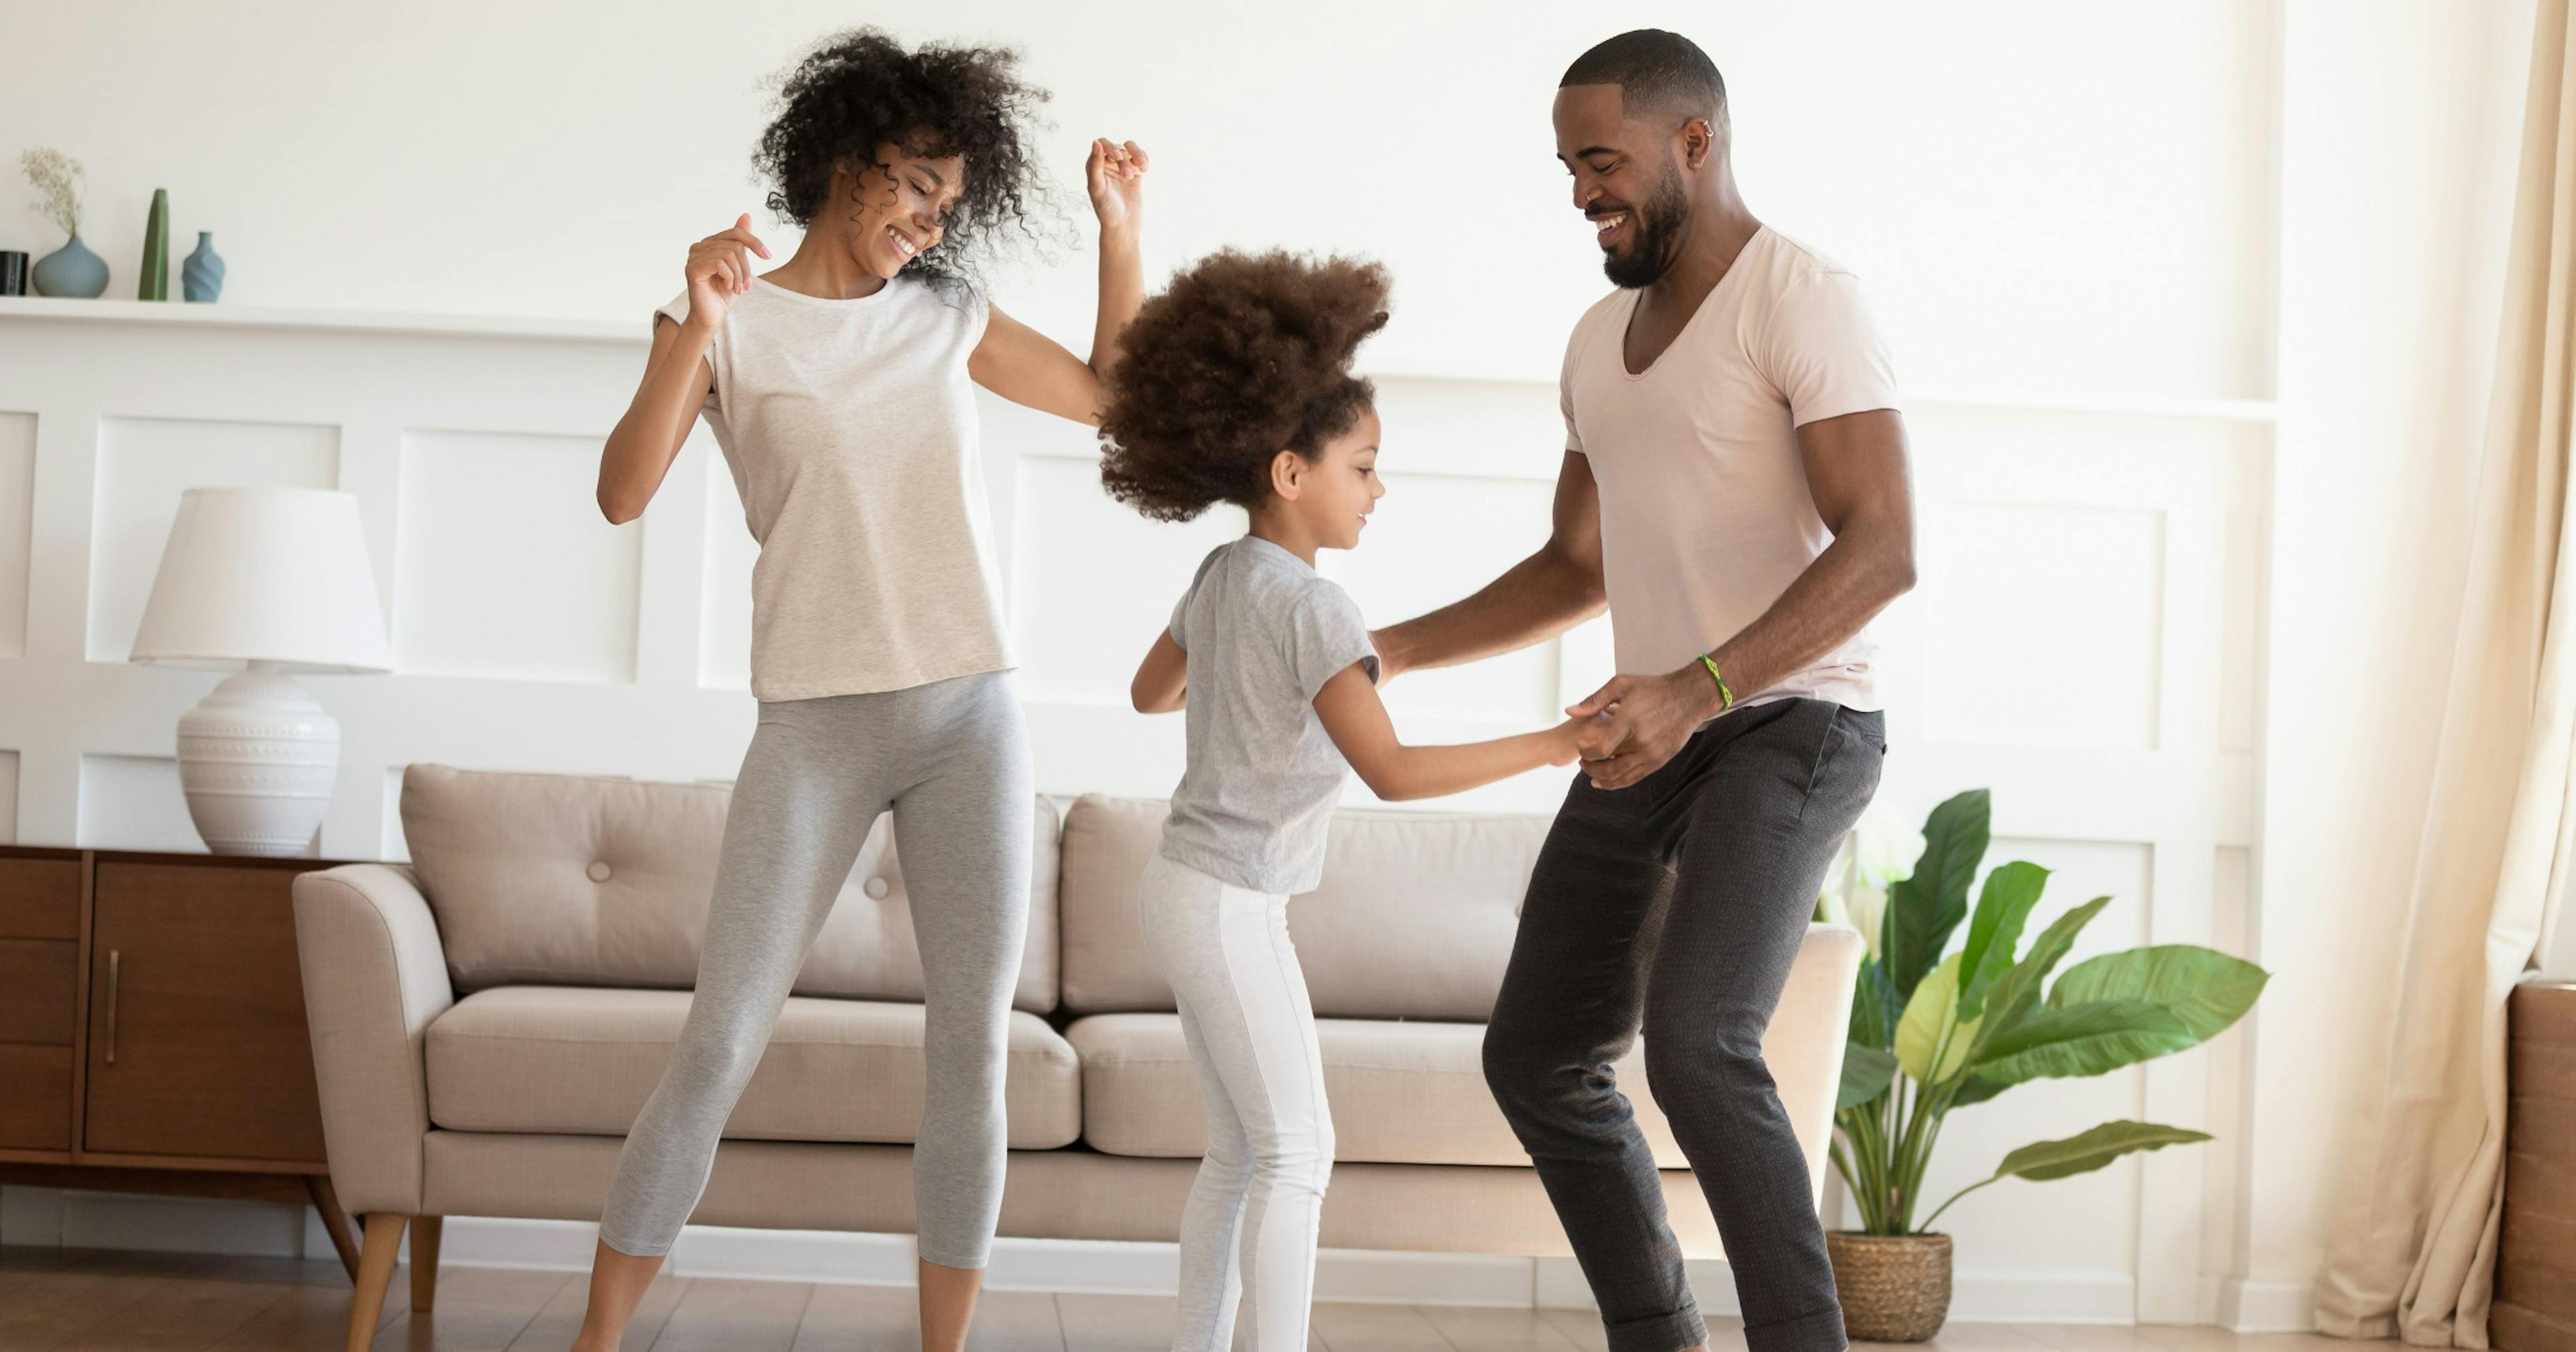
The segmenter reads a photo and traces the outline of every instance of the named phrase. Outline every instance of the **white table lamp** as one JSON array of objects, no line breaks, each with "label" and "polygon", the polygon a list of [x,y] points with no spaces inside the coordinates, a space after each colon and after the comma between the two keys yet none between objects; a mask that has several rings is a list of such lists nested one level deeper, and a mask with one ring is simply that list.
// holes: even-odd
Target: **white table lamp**
[{"label": "white table lamp", "polygon": [[391,670],[390,651],[356,500],[350,493],[302,488],[198,488],[182,496],[130,659],[139,663],[236,671],[179,720],[178,753],[182,784],[197,830],[216,854],[300,855],[312,841],[331,798],[339,762],[339,724],[293,677],[296,672],[352,674]]}]

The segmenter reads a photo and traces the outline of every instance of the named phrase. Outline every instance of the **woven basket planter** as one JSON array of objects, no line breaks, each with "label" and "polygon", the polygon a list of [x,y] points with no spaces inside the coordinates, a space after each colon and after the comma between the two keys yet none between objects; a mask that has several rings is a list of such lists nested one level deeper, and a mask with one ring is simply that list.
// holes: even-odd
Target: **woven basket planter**
[{"label": "woven basket planter", "polygon": [[1920,1342],[1932,1338],[1944,1324],[1951,1296],[1952,1244],[1949,1235],[1872,1236],[1849,1232],[1828,1232],[1826,1239],[1848,1338],[1858,1342]]}]

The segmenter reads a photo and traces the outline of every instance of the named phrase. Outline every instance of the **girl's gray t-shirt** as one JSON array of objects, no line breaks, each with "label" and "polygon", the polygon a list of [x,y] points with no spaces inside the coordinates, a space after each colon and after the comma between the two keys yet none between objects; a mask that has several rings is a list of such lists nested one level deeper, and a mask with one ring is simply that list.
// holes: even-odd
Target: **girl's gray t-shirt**
[{"label": "girl's gray t-shirt", "polygon": [[1311,891],[1320,883],[1330,814],[1350,769],[1314,711],[1312,700],[1328,679],[1358,661],[1374,683],[1380,670],[1368,629],[1350,596],[1284,547],[1248,535],[1211,552],[1172,615],[1168,632],[1186,654],[1187,769],[1173,796],[1159,851],[1164,857],[1236,886],[1282,896]]}]

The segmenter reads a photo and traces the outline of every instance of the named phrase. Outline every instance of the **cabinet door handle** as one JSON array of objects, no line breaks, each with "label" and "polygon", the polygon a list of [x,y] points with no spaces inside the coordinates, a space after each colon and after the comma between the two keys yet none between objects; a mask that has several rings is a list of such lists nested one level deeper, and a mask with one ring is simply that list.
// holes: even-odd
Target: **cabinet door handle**
[{"label": "cabinet door handle", "polygon": [[112,1066],[116,1059],[121,953],[112,949],[109,956],[105,1040],[105,1063]]}]

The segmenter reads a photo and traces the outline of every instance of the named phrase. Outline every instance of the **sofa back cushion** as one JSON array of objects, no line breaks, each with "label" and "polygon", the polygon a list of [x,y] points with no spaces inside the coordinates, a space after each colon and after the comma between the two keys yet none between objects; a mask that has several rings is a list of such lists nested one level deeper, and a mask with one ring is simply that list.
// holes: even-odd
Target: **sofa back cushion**
[{"label": "sofa back cushion", "polygon": [[[401,804],[405,834],[459,994],[507,983],[688,988],[694,983],[730,793],[727,787],[552,775],[481,772],[414,764],[405,773]],[[795,994],[918,1002],[924,992],[903,874],[889,814],[877,820],[794,987]],[[1050,1012],[1057,999],[1056,812],[1040,798],[1033,833],[1031,911],[1015,1007],[1035,1013]]]},{"label": "sofa back cushion", "polygon": [[[1550,817],[1344,810],[1331,823],[1322,884],[1289,906],[1289,926],[1318,1016],[1484,1021],[1489,1015],[1512,947],[1519,905]],[[1073,1014],[1173,1010],[1173,995],[1145,952],[1135,898],[1145,864],[1158,846],[1165,804],[1092,795],[1079,799],[1066,814],[1062,849],[1063,1003]]]}]

